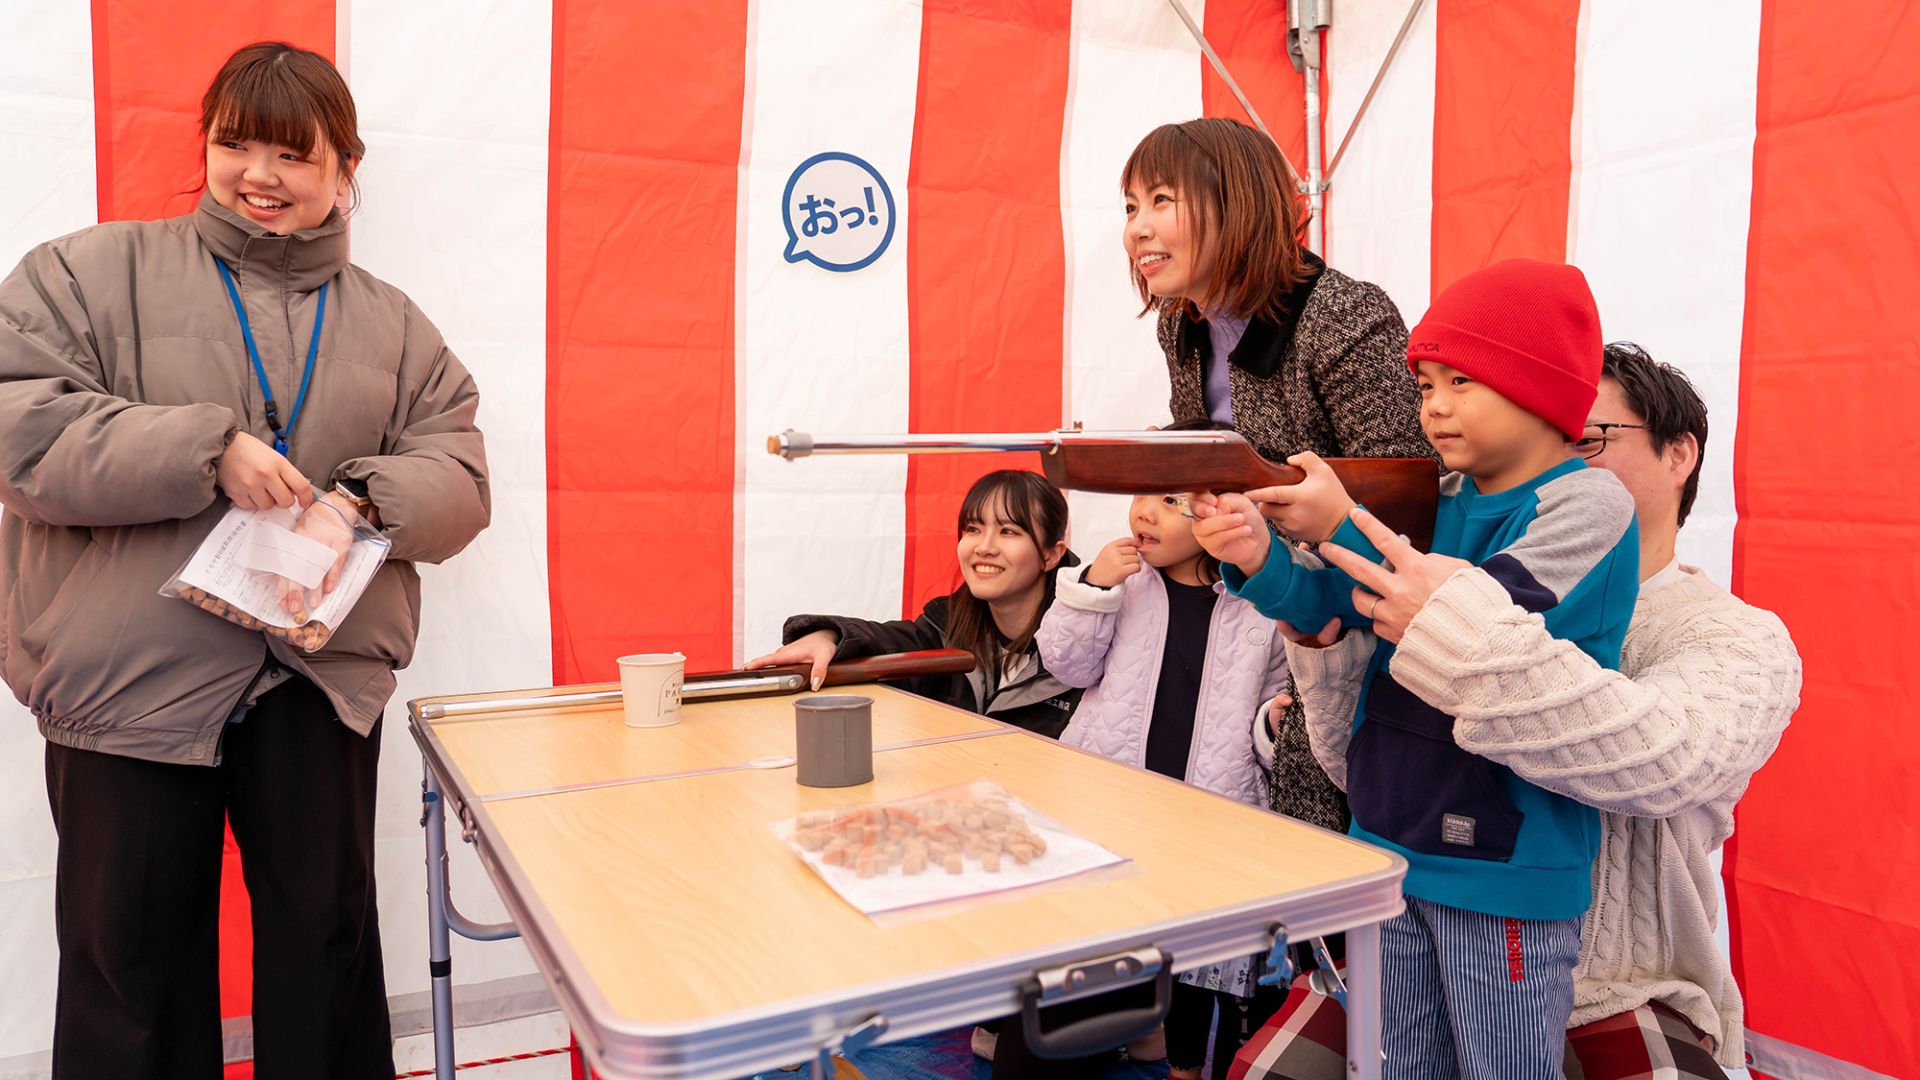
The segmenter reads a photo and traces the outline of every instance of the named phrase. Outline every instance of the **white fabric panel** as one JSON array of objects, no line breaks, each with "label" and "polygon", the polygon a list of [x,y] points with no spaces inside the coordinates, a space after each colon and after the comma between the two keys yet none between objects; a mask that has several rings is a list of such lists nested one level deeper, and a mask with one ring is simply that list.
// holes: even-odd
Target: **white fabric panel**
[{"label": "white fabric panel", "polygon": [[[419,754],[406,732],[405,701],[418,696],[547,685],[552,679],[546,536],[545,414],[547,173],[552,11],[548,0],[496,0],[482,18],[453,0],[428,3],[343,3],[339,18],[368,158],[359,175],[363,198],[353,226],[353,261],[407,292],[431,318],[479,384],[492,483],[492,524],[464,553],[442,566],[423,566],[423,619],[416,661],[399,675],[399,688],[386,714],[377,822],[383,931],[392,994],[427,988]],[[486,946],[456,970],[462,983],[533,970],[523,948]],[[492,906],[491,889],[477,867],[467,874],[463,910]]]},{"label": "white fabric panel", "polygon": [[19,5],[9,10],[0,39],[0,159],[7,163],[0,207],[0,274],[9,273],[27,251],[39,243],[98,222],[96,175],[91,25],[89,4]]},{"label": "white fabric panel", "polygon": [[[747,50],[752,87],[744,106],[752,141],[743,154],[739,305],[744,311],[737,339],[737,450],[744,482],[740,501],[743,644],[748,657],[777,647],[781,622],[790,614],[815,610],[894,619],[901,608],[906,460],[903,456],[829,456],[788,463],[766,453],[765,437],[788,428],[817,433],[904,432],[908,416],[907,184],[917,90],[921,19],[919,6],[890,0],[842,0],[829,20],[805,0],[758,0]],[[894,234],[876,261],[845,274],[784,258],[790,240],[782,209],[788,178],[803,162],[822,152],[851,153],[876,168],[894,197]],[[835,197],[842,209],[857,192]]]},{"label": "white fabric panel", "polygon": [[[0,885],[49,876],[54,870],[55,840],[44,780],[45,741],[40,737],[34,718],[4,687],[0,687],[0,779],[0,834],[7,839],[0,846]],[[9,932],[0,922],[0,937]],[[4,991],[0,991],[0,1002],[4,1002]]]},{"label": "white fabric panel", "polygon": [[[1737,419],[1756,107],[1760,12],[1757,5],[1672,6],[1645,0],[1586,5],[1578,76],[1580,107],[1574,150],[1574,197],[1568,259],[1584,269],[1595,292],[1605,337],[1639,342],[1653,357],[1685,370],[1707,405],[1710,434],[1696,502],[1678,541],[1678,556],[1723,584],[1730,584],[1734,525],[1733,448]],[[1724,955],[1730,948],[1724,882],[1717,876],[1721,917],[1715,940]]]},{"label": "white fabric panel", "polygon": [[[39,243],[97,223],[97,204],[90,8],[85,4],[56,4],[12,11],[0,40],[0,158],[6,161],[6,180],[0,184],[0,275],[10,273],[24,255]],[[0,1060],[44,1051],[50,1044],[57,951],[53,940],[54,837],[44,786],[44,744],[29,712],[0,687],[0,833],[7,841],[0,845],[0,970],[8,973],[5,991],[0,991]]]},{"label": "white fabric panel", "polygon": [[1637,341],[1656,358],[1685,370],[1707,404],[1711,434],[1695,508],[1680,536],[1680,557],[1723,584],[1730,582],[1734,507],[1732,486],[1733,434],[1736,428],[1755,121],[1760,12],[1757,5],[1674,6],[1649,0],[1589,5],[1578,75],[1581,105],[1574,147],[1575,204],[1568,259],[1584,269],[1594,289],[1606,338]]},{"label": "white fabric panel", "polygon": [[[1125,216],[1119,176],[1133,149],[1153,127],[1202,116],[1201,51],[1175,12],[1164,3],[1115,4],[1101,0],[1076,0],[1073,8],[1068,102],[1061,155],[1061,184],[1066,260],[1065,382],[1066,422],[1082,421],[1088,429],[1134,430],[1169,422],[1169,382],[1164,357],[1156,342],[1153,316],[1137,317],[1141,304],[1131,284],[1123,242]],[[1088,560],[1108,541],[1129,533],[1127,497],[1070,492],[1071,547]],[[1204,26],[1204,3],[1186,0],[1191,17]]]},{"label": "white fabric panel", "polygon": [[[1395,301],[1409,327],[1418,321],[1430,300],[1433,139],[1436,63],[1437,0],[1427,0],[1355,131],[1333,177],[1327,200],[1327,256],[1329,263],[1349,275],[1381,285]],[[1407,3],[1340,4],[1329,43],[1328,154],[1336,150],[1404,19]]]},{"label": "white fabric panel", "polygon": [[[23,880],[0,881],[0,970],[7,973],[4,993],[0,991],[0,1060],[41,1052],[51,1047],[55,977],[58,954],[53,932],[55,883],[51,875]],[[44,794],[44,786],[36,779],[29,787]],[[43,796],[41,816],[46,817]]]}]

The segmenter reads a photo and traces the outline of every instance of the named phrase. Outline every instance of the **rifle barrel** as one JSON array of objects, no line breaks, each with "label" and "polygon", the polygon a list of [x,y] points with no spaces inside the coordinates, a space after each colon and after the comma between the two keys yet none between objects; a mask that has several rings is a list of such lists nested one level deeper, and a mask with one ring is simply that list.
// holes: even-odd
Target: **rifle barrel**
[{"label": "rifle barrel", "polygon": [[1209,445],[1244,441],[1235,433],[1223,431],[1090,431],[1071,430],[1031,433],[855,434],[816,436],[790,429],[767,439],[768,452],[790,461],[817,453],[871,454],[1013,452],[1026,451],[1048,452],[1063,445]]}]

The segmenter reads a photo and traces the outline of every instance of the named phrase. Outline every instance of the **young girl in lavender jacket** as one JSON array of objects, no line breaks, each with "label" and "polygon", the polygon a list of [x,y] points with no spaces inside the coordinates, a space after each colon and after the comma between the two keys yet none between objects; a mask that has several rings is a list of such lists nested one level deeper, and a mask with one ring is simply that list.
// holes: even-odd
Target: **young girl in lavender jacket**
[{"label": "young girl in lavender jacket", "polygon": [[[1135,532],[1106,545],[1090,565],[1059,570],[1055,598],[1035,637],[1045,666],[1067,685],[1089,688],[1060,740],[1125,763],[1140,766],[1264,809],[1267,800],[1248,722],[1286,683],[1286,652],[1273,624],[1247,602],[1224,592],[1216,564],[1194,537],[1184,495],[1136,496],[1129,517]],[[1167,1058],[1172,1078],[1199,1078],[1217,1001],[1225,1018],[1255,992],[1254,959],[1250,957],[1181,974],[1166,1022]],[[1230,1039],[1222,1040],[1224,1054],[1231,1057]]]}]

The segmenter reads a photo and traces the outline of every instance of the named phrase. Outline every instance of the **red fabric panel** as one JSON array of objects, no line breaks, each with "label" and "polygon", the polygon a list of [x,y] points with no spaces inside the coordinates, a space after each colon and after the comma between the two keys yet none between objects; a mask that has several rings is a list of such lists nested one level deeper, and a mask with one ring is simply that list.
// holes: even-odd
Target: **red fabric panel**
[{"label": "red fabric panel", "polygon": [[1579,0],[1438,0],[1432,226],[1432,290],[1435,295],[1463,274],[1509,257],[1564,261],[1569,209],[1570,153]]},{"label": "red fabric panel", "polygon": [[[1305,132],[1303,74],[1295,71],[1287,57],[1287,5],[1266,0],[1207,0],[1202,26],[1208,39],[1296,169],[1305,174]],[[1201,57],[1203,115],[1251,122],[1242,107],[1205,57]]]},{"label": "red fabric panel", "polygon": [[[283,40],[333,58],[336,36],[334,0],[271,0],[240,6],[192,0],[94,0],[91,10],[95,97],[97,191],[99,221],[151,219],[190,212],[204,183],[204,151],[198,128],[200,99],[222,63],[235,49],[258,40]],[[231,831],[226,834],[221,892],[220,936],[221,1016],[245,1016],[251,1013],[251,930],[249,904]]]},{"label": "red fabric panel", "polygon": [[250,917],[250,899],[243,879],[240,854],[236,840],[229,826],[225,833],[223,846],[219,940],[221,1017],[243,1017],[251,1015],[252,966],[253,942]]},{"label": "red fabric panel", "polygon": [[[1287,4],[1264,0],[1208,0],[1202,21],[1205,34],[1283,152],[1304,180],[1307,173],[1304,75],[1294,69],[1287,55]],[[1204,55],[1201,59],[1203,115],[1251,122],[1244,109]],[[1333,147],[1325,146],[1326,95],[1329,89],[1325,61],[1332,37],[1330,29],[1322,34],[1321,123],[1324,154],[1331,154]]]},{"label": "red fabric panel", "polygon": [[728,667],[732,660],[735,235],[748,5],[697,0],[640,5],[598,0],[556,0],[554,14],[549,200],[547,426],[549,570],[555,683],[614,678],[616,656],[637,651],[683,650],[690,669]]},{"label": "red fabric panel", "polygon": [[190,212],[204,180],[204,151],[198,132],[200,100],[223,61],[239,47],[261,40],[282,40],[333,58],[336,37],[334,0],[269,0],[239,5],[193,0],[92,0],[92,20],[99,220],[151,219]]},{"label": "red fabric panel", "polygon": [[[909,181],[908,263],[910,364],[909,424],[915,432],[1051,430],[1062,423],[1065,257],[1061,218],[1059,170],[1070,46],[1069,5],[1019,0],[928,0],[923,10],[918,100]],[[963,493],[983,472],[1032,465],[1028,455],[910,456],[906,488],[906,572],[902,613],[916,615],[927,599],[958,587],[954,524]],[[1115,266],[1122,261],[1115,216]]]},{"label": "red fabric panel", "polygon": [[[1771,0],[1763,8],[1736,470],[1735,587],[1746,599],[1779,614],[1792,633],[1805,666],[1802,705],[1777,752],[1739,804],[1737,830],[1725,863],[1733,920],[1733,957],[1747,997],[1747,1024],[1756,1031],[1890,1076],[1920,1076],[1920,973],[1920,829],[1920,746],[1911,723],[1920,710],[1913,658],[1920,650],[1920,511],[1907,467],[1920,453],[1911,404],[1920,398],[1920,324],[1912,298],[1920,291],[1920,250],[1910,224],[1919,219],[1920,115],[1920,8],[1887,0],[1852,6],[1841,21],[1799,3]],[[1810,174],[1845,181],[1809,186]]]}]

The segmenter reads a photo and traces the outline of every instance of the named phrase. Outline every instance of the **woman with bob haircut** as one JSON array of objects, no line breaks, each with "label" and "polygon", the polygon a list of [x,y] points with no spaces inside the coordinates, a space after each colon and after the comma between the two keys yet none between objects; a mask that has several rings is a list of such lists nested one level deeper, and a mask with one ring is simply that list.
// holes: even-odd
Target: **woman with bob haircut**
[{"label": "woman with bob haircut", "polygon": [[1419,397],[1405,359],[1407,331],[1399,310],[1378,286],[1343,275],[1302,246],[1303,215],[1282,152],[1266,134],[1232,119],[1206,118],[1158,127],[1130,155],[1121,176],[1127,218],[1123,239],[1144,313],[1154,313],[1171,380],[1171,411],[1175,421],[1205,418],[1231,423],[1262,455],[1278,462],[1305,451],[1328,457],[1433,457],[1418,423]]},{"label": "woman with bob haircut", "polygon": [[[1305,452],[1327,457],[1436,457],[1419,424],[1420,397],[1406,360],[1407,330],[1400,312],[1380,287],[1340,273],[1302,245],[1305,215],[1284,155],[1268,135],[1232,119],[1204,118],[1156,127],[1135,147],[1120,173],[1126,219],[1122,235],[1131,277],[1147,315],[1152,312],[1171,381],[1170,410],[1176,422],[1208,420],[1230,424],[1265,458],[1283,462]],[[1347,803],[1313,759],[1296,693],[1260,710],[1273,715],[1276,746],[1268,787],[1270,809],[1334,831],[1346,831]],[[1280,1002],[1277,994],[1257,994],[1245,1020],[1251,1030]],[[1233,1048],[1216,1048],[1220,1076]]]},{"label": "woman with bob haircut", "polygon": [[[218,940],[224,821],[238,840],[253,919],[252,1027],[257,1075],[276,1080],[392,1080],[394,1069],[374,878],[374,822],[382,711],[415,647],[421,599],[416,564],[455,556],[488,524],[490,502],[475,383],[426,317],[402,292],[349,263],[345,200],[364,151],[348,86],[325,57],[281,43],[258,43],[232,54],[207,88],[199,117],[206,187],[192,213],[166,220],[108,222],[39,245],[0,285],[0,666],[46,738],[46,788],[58,837],[55,924],[60,953],[51,1067],[57,1080],[217,1080],[223,1069]],[[159,592],[219,521],[232,509],[302,508],[295,529],[345,551],[356,514],[391,542],[389,557],[325,645],[309,653]]]},{"label": "woman with bob haircut", "polygon": [[[1344,276],[1302,246],[1303,212],[1284,156],[1269,136],[1233,119],[1205,118],[1157,127],[1136,146],[1120,174],[1126,214],[1123,242],[1144,314],[1154,313],[1171,380],[1170,408],[1175,422],[1209,419],[1230,424],[1264,457],[1278,462],[1306,452],[1326,457],[1435,457],[1419,423],[1419,395],[1405,357],[1408,334],[1399,310],[1378,286]],[[1313,761],[1300,710],[1293,705],[1281,719],[1271,790],[1271,809],[1337,831],[1346,829],[1346,802]]]}]

